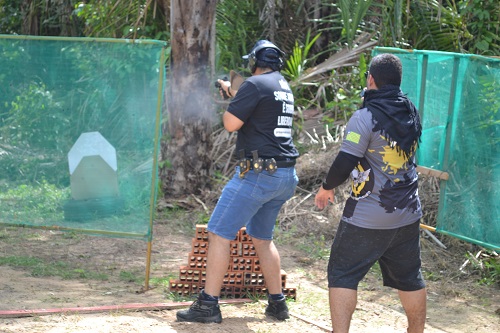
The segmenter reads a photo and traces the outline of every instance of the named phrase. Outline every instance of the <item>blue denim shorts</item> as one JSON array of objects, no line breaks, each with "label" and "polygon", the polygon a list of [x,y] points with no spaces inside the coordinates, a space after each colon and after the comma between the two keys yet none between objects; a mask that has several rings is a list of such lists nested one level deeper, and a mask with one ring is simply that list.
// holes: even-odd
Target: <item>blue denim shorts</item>
[{"label": "blue denim shorts", "polygon": [[275,173],[271,175],[266,171],[257,174],[252,170],[248,171],[242,179],[239,175],[239,167],[236,167],[236,172],[232,179],[225,186],[208,223],[207,230],[217,235],[230,240],[234,239],[241,227],[246,226],[246,231],[251,237],[264,240],[272,240],[277,217],[282,205],[293,196],[298,180],[296,172],[294,167],[284,168],[278,168]]}]

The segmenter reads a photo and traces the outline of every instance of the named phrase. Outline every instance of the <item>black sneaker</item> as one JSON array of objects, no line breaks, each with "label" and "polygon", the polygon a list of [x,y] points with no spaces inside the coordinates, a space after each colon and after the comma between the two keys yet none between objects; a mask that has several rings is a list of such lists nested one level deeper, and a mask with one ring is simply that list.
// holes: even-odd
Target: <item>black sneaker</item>
[{"label": "black sneaker", "polygon": [[289,313],[287,305],[285,299],[278,301],[274,301],[270,299],[268,301],[268,305],[266,308],[265,313],[267,316],[271,316],[274,317],[279,320],[284,320],[289,318]]},{"label": "black sneaker", "polygon": [[188,310],[178,311],[176,315],[177,317],[177,321],[184,322],[216,323],[221,323],[222,319],[221,312],[217,300],[213,301],[209,300],[202,300],[200,296],[196,301],[195,300]]}]

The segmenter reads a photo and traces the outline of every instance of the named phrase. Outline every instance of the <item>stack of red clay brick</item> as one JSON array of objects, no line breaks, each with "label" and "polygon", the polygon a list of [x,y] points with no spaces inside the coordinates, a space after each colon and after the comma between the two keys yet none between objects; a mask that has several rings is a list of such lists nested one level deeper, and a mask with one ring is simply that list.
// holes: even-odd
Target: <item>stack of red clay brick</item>
[{"label": "stack of red clay brick", "polygon": [[[221,290],[221,296],[227,298],[266,297],[267,291],[265,280],[261,270],[259,260],[250,236],[246,232],[246,228],[241,228],[236,237],[230,244],[230,263],[224,278]],[[188,296],[197,295],[205,285],[206,271],[206,265],[208,246],[208,233],[206,230],[206,225],[196,225],[196,234],[192,241],[192,249],[188,257],[188,265],[179,267],[179,279],[170,281],[170,291],[181,296]],[[282,269],[281,274],[283,292],[287,298],[296,299],[296,289],[286,287],[286,274]]]}]

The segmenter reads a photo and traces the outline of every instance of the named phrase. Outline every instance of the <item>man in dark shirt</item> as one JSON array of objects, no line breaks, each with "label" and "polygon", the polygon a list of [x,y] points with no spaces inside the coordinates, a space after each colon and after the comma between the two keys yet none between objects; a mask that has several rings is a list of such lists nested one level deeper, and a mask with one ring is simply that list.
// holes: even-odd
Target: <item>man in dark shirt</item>
[{"label": "man in dark shirt", "polygon": [[283,65],[283,52],[272,43],[266,40],[260,40],[255,45],[250,54],[244,57],[248,60],[252,76],[244,81],[237,91],[231,88],[229,82],[220,80],[221,87],[227,95],[234,97],[223,117],[223,123],[226,130],[230,132],[238,131],[236,150],[240,156],[241,160],[234,176],[226,185],[208,223],[209,241],[205,286],[189,309],[177,312],[177,321],[183,321],[208,323],[213,322],[220,323],[222,318],[218,302],[223,281],[230,259],[230,243],[242,227],[246,225],[246,231],[251,237],[261,265],[269,295],[268,305],[265,313],[282,321],[290,317],[282,290],[280,256],[273,242],[273,233],[277,216],[283,204],[293,196],[298,180],[294,167],[298,152],[292,140],[292,124],[294,109],[294,97],[288,84],[280,72]]}]

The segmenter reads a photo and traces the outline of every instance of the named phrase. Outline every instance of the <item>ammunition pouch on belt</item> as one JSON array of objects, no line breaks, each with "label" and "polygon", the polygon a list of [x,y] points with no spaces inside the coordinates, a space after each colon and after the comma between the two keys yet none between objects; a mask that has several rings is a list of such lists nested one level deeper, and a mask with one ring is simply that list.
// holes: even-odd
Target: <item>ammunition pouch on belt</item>
[{"label": "ammunition pouch on belt", "polygon": [[257,151],[252,151],[252,157],[251,159],[244,156],[240,150],[240,159],[238,162],[240,169],[240,178],[244,177],[245,173],[251,170],[258,174],[264,170],[268,172],[271,176],[279,168],[286,168],[293,167],[296,163],[295,159],[277,160],[274,158],[265,158],[259,157]]}]

